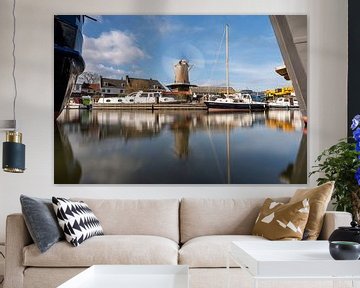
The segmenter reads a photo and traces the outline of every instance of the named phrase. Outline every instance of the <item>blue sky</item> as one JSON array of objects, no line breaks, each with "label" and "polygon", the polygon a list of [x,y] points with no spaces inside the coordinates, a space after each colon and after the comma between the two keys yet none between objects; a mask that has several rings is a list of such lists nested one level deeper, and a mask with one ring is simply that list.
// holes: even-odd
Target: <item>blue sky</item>
[{"label": "blue sky", "polygon": [[224,30],[225,24],[229,24],[230,74],[230,85],[236,89],[250,89],[258,91],[291,84],[275,73],[274,68],[284,63],[268,16],[251,15],[231,16],[212,15],[200,16],[189,15],[183,16],[142,16],[128,15],[126,16],[93,16],[99,20],[96,22],[87,20],[83,29],[84,38],[83,55],[87,66],[86,71],[96,72],[105,77],[120,78],[125,76],[156,79],[165,84],[171,84],[174,80],[173,66],[181,59],[186,59],[193,66],[190,72],[190,80],[192,84],[201,85],[225,85],[225,47]]}]

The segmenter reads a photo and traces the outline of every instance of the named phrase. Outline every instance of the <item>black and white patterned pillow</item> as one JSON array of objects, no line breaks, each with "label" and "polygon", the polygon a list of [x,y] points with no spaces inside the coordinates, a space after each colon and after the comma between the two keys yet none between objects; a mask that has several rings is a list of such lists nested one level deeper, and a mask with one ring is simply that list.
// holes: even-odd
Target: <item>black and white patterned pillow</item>
[{"label": "black and white patterned pillow", "polygon": [[99,235],[104,235],[103,230],[101,226],[99,221],[91,210],[86,203],[82,202],[77,202],[73,201],[63,198],[56,197],[52,197],[52,201],[56,216],[58,220],[59,225],[63,230],[67,241],[75,246],[78,246],[87,239]]}]

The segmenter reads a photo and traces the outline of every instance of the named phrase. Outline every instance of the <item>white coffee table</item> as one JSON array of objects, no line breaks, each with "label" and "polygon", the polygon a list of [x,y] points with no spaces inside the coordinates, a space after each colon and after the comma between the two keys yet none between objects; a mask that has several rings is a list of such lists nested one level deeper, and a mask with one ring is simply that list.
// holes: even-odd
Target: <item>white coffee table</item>
[{"label": "white coffee table", "polygon": [[330,280],[334,283],[340,280],[349,280],[351,287],[360,287],[360,260],[346,260],[341,261],[332,259],[329,250],[329,245],[328,241],[282,241],[246,242],[238,241],[232,242],[229,255],[239,266],[248,272],[252,279],[252,283],[253,287],[258,287],[260,280],[315,280],[319,281],[326,280]]},{"label": "white coffee table", "polygon": [[94,265],[57,287],[60,288],[132,288],[189,288],[188,270],[188,266],[182,265]]}]

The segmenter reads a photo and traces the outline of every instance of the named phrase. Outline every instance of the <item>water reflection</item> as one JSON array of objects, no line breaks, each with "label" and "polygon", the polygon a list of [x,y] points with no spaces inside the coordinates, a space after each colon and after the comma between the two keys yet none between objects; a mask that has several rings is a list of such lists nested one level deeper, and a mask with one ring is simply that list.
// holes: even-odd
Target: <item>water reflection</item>
[{"label": "water reflection", "polygon": [[240,184],[306,183],[306,136],[303,132],[300,112],[287,110],[250,113],[208,113],[204,111],[143,111],[65,110],[55,124],[55,183],[80,183],[159,184],[165,183],[182,184],[234,183]]}]

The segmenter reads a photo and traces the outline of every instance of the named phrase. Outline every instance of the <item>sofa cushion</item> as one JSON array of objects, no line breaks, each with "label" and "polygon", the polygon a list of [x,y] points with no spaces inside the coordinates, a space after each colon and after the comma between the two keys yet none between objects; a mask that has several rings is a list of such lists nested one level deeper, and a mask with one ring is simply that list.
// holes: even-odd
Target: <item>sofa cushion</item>
[{"label": "sofa cushion", "polygon": [[334,187],[334,181],[330,181],[314,188],[304,189],[298,189],[295,193],[293,197],[291,198],[289,203],[294,203],[302,200],[306,198],[309,199],[310,209],[308,221],[305,228],[305,234],[304,240],[316,240],[319,236],[323,225],[323,221],[326,210],[331,198]]},{"label": "sofa cushion", "polygon": [[[186,198],[181,200],[180,213],[181,244],[195,237],[210,235],[247,235],[251,234],[252,229],[261,206],[262,206],[264,199],[202,199]],[[278,201],[286,201],[289,199],[283,198]]]},{"label": "sofa cushion", "polygon": [[309,203],[308,198],[295,203],[288,203],[286,204],[267,198],[264,203],[260,211],[252,232],[253,235],[262,236],[270,240],[301,240],[303,236],[304,231],[309,215]]},{"label": "sofa cushion", "polygon": [[34,242],[38,247],[41,252],[45,252],[53,245],[60,240],[64,238],[64,234],[58,223],[53,207],[51,199],[43,199],[21,195],[20,200],[23,216],[27,227],[30,234]]},{"label": "sofa cushion", "polygon": [[99,220],[102,226],[105,235],[150,235],[166,237],[177,242],[179,241],[179,199],[142,199],[138,200],[110,199],[84,199],[76,198],[73,200],[80,200],[85,202],[93,212]]},{"label": "sofa cushion", "polygon": [[[201,268],[210,267],[215,268],[226,267],[227,263],[227,258],[230,247],[232,241],[269,241],[264,238],[259,236],[245,235],[215,235],[213,236],[203,236],[192,239],[185,243],[179,251],[179,264],[184,265],[188,265],[191,267]],[[240,267],[235,262],[231,260],[229,265],[232,267]]]},{"label": "sofa cushion", "polygon": [[74,246],[78,246],[88,239],[95,236],[103,235],[103,230],[101,226],[99,221],[91,210],[86,203],[79,201],[71,201],[67,199],[63,198],[56,197],[52,197],[53,206],[60,226],[63,230],[65,235],[65,239]]},{"label": "sofa cushion", "polygon": [[127,235],[105,235],[103,236],[96,236],[86,241],[81,245],[75,248],[72,245],[65,241],[58,242],[49,250],[41,254],[34,244],[24,247],[23,254],[23,261],[25,266],[48,267],[86,267],[97,264],[141,264],[145,265],[152,264],[167,264],[176,265],[178,261],[178,244],[171,240],[163,237],[155,236]]}]

